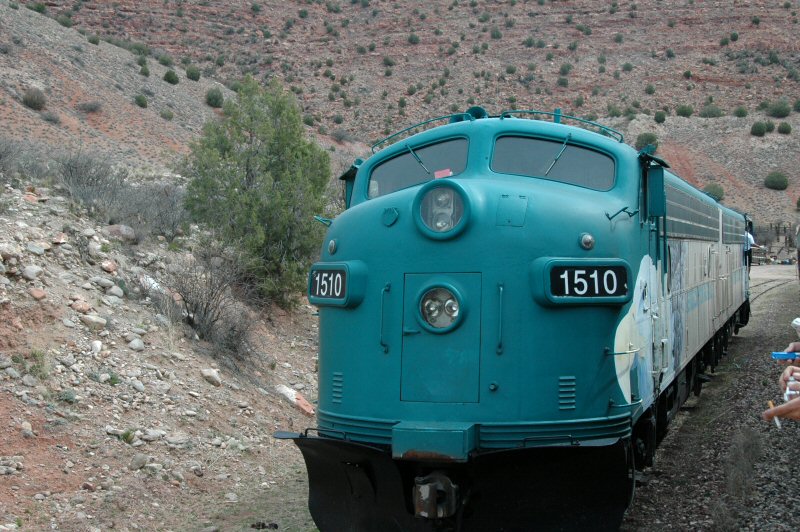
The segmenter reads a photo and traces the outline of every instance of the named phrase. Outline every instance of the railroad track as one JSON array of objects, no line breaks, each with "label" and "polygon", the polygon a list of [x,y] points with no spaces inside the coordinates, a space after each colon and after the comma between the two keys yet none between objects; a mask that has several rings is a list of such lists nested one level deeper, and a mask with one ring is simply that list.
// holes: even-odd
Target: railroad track
[{"label": "railroad track", "polygon": [[762,280],[750,284],[750,300],[751,304],[762,295],[766,294],[766,293],[790,283],[795,283],[797,279],[768,279],[766,280]]}]

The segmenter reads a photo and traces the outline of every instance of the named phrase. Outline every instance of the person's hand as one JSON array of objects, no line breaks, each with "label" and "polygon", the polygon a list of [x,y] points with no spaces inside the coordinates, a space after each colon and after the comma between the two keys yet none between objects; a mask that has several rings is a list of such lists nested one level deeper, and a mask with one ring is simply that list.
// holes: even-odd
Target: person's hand
[{"label": "person's hand", "polygon": [[783,365],[790,365],[796,363],[800,363],[800,342],[792,342],[786,347],[784,351],[788,353],[797,353],[796,358],[789,360],[778,360]]},{"label": "person's hand", "polygon": [[800,420],[800,396],[774,408],[770,408],[762,413],[763,420],[769,421],[776,417],[791,419],[796,420]]},{"label": "person's hand", "polygon": [[800,391],[800,368],[790,365],[785,368],[779,379],[779,385],[782,392],[786,391],[787,387],[794,391]]}]

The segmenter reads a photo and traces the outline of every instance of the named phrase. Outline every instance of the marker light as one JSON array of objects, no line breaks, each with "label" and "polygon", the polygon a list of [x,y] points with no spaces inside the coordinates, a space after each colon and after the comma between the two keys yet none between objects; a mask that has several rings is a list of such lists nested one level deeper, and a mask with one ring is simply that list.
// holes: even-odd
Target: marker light
[{"label": "marker light", "polygon": [[420,306],[421,315],[427,324],[436,329],[443,329],[451,327],[458,319],[460,307],[459,301],[451,291],[445,288],[437,287],[426,292],[421,299]]}]

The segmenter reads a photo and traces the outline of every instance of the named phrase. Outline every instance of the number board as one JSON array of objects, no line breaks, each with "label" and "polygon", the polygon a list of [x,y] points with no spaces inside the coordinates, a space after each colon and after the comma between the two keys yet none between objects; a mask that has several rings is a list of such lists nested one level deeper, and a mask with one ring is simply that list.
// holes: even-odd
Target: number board
[{"label": "number board", "polygon": [[312,270],[309,281],[309,296],[316,298],[342,300],[346,299],[348,285],[347,270],[343,268],[321,268]]},{"label": "number board", "polygon": [[580,265],[555,265],[550,271],[550,292],[553,297],[590,298],[627,297],[628,293],[627,269],[623,266],[614,265],[604,266]]}]

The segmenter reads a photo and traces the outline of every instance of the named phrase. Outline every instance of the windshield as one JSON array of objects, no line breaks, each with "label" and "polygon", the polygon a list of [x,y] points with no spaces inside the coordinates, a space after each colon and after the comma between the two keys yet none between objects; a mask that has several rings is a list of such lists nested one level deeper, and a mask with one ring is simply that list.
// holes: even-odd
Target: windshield
[{"label": "windshield", "polygon": [[440,178],[453,176],[463,172],[466,166],[468,149],[468,141],[463,137],[421,147],[406,145],[406,151],[395,157],[379,164],[372,170],[367,197],[372,198],[381,196],[428,181]]},{"label": "windshield", "polygon": [[615,167],[613,158],[602,153],[567,143],[569,138],[562,142],[534,138],[514,136],[504,136],[496,140],[491,167],[494,172],[541,178],[580,186],[600,191],[611,190],[615,181]]}]

